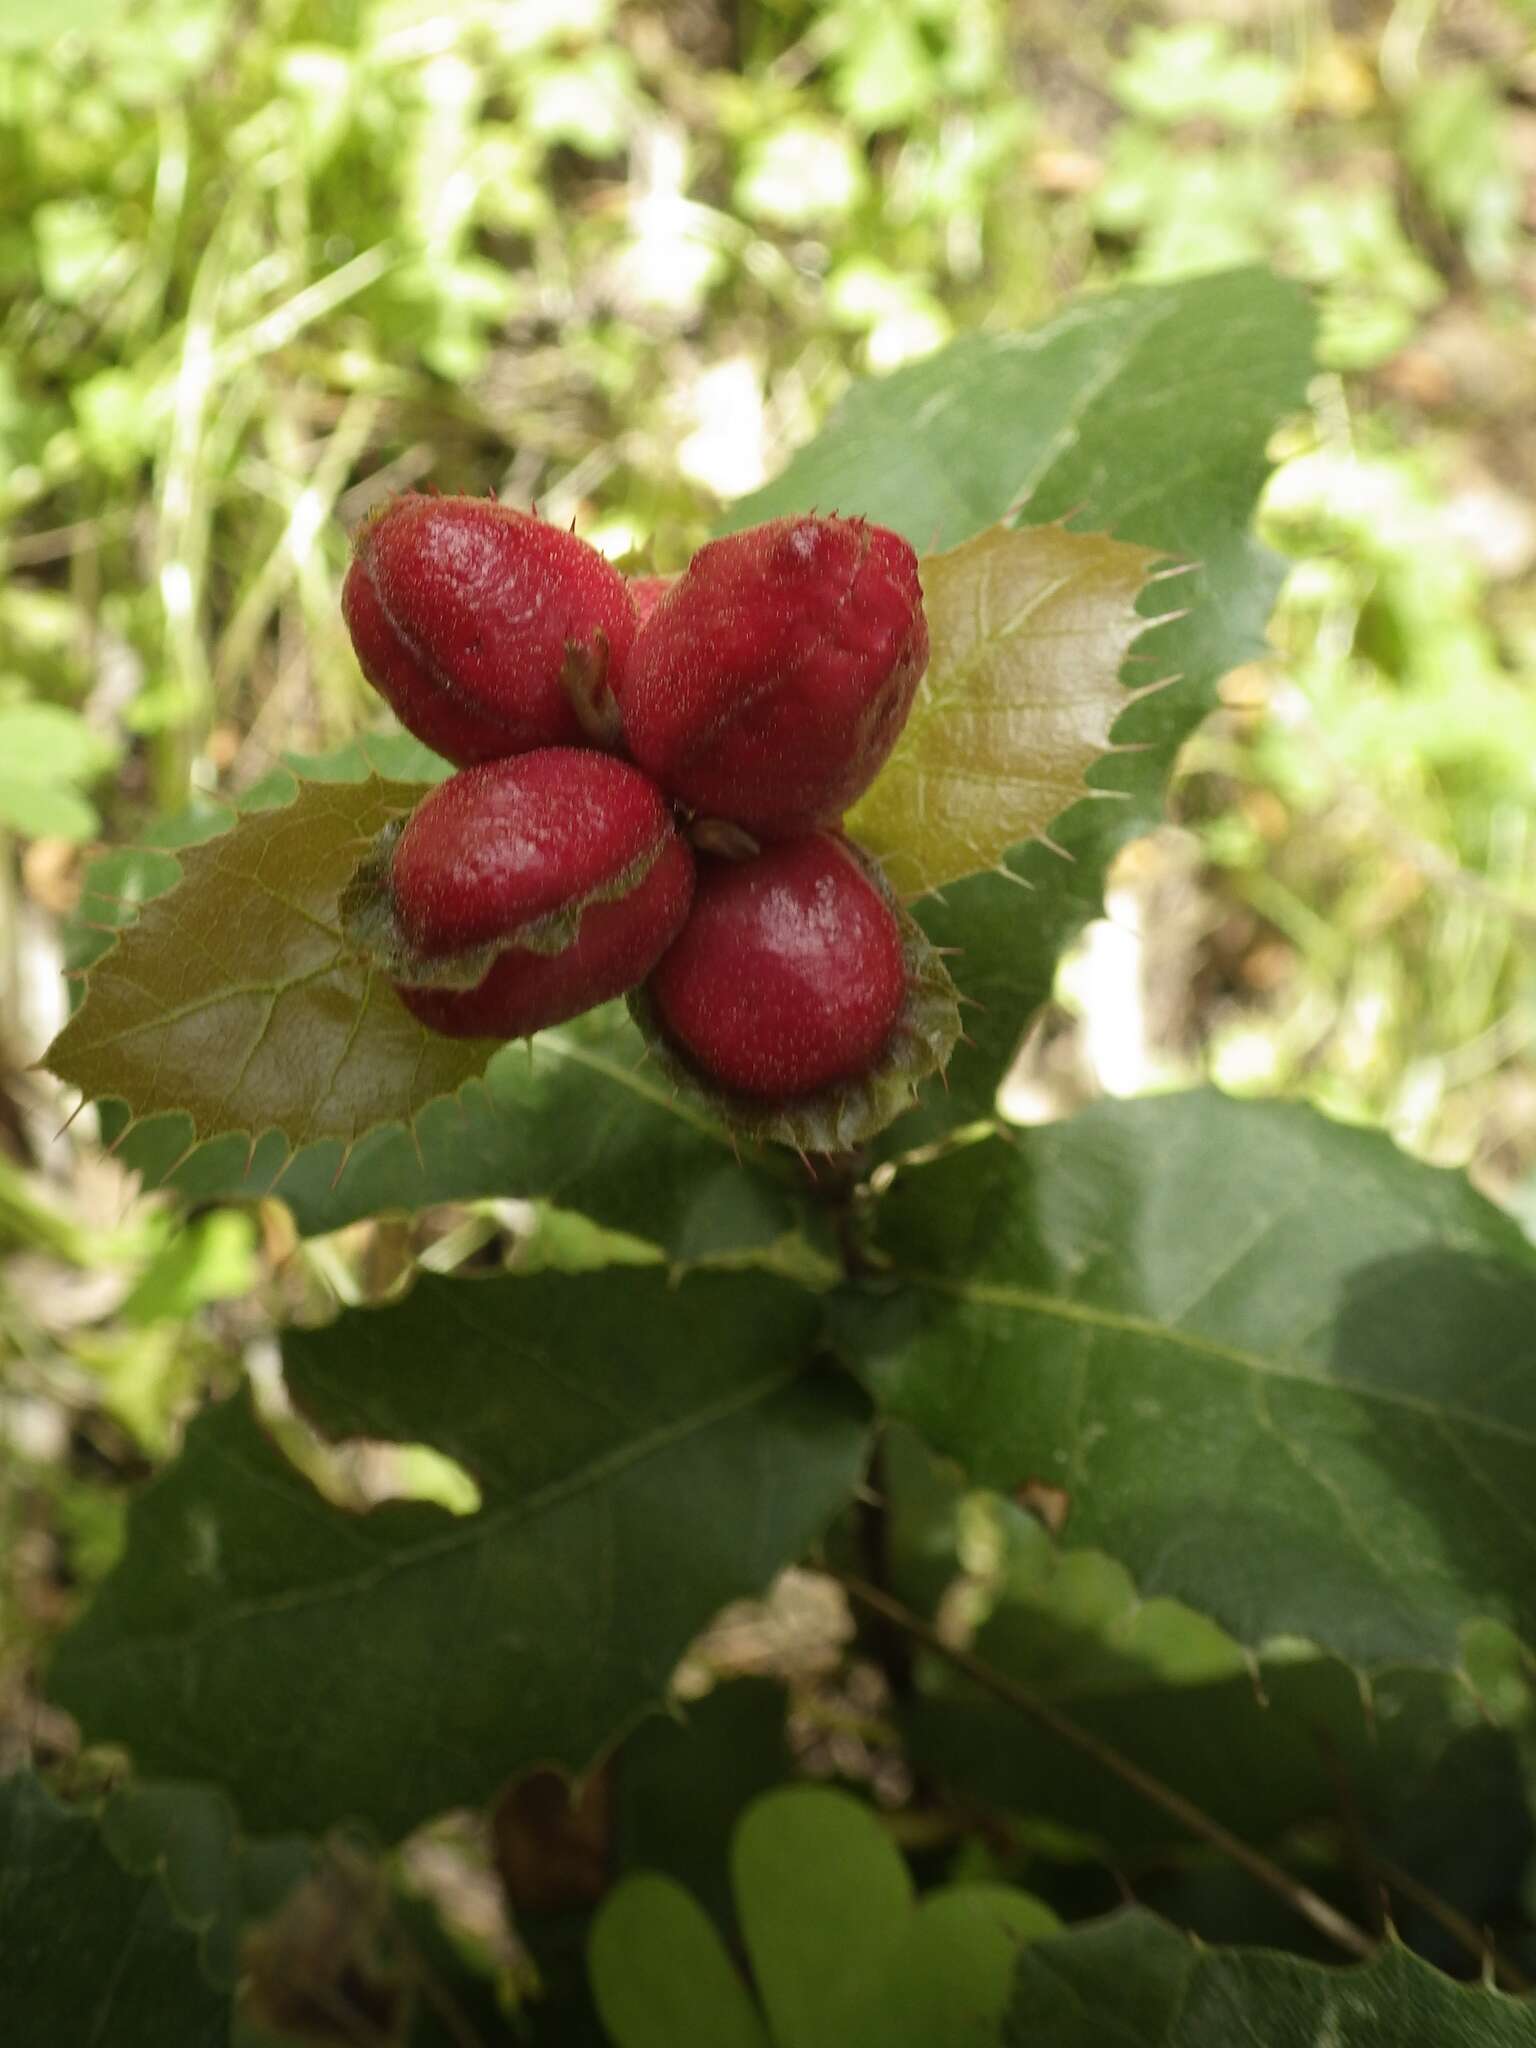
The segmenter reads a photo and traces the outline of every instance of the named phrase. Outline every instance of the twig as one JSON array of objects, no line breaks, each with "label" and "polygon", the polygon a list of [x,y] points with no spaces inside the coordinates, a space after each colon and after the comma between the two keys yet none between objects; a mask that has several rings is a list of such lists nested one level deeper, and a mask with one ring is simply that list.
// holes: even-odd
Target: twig
[{"label": "twig", "polygon": [[1311,1729],[1334,1788],[1344,1857],[1353,1872],[1361,1897],[1363,1917],[1373,1935],[1380,1939],[1386,1932],[1387,1906],[1382,1872],[1372,1853],[1358,1800],[1338,1746],[1329,1729],[1317,1725]]},{"label": "twig", "polygon": [[928,1622],[882,1590],[851,1574],[836,1574],[849,1596],[900,1626],[915,1639],[987,1691],[1093,1761],[1228,1858],[1282,1900],[1328,1939],[1354,1956],[1369,1957],[1378,1946],[1364,1930],[1272,1860],[1235,1835],[1187,1798],[1008,1676],[962,1648],[947,1643]]},{"label": "twig", "polygon": [[[886,1440],[883,1432],[877,1432],[873,1441],[864,1486],[856,1500],[855,1514],[859,1553],[868,1581],[883,1590],[889,1579],[891,1537],[886,1476]],[[871,1646],[896,1699],[910,1698],[913,1686],[913,1663],[908,1634],[892,1616],[872,1611]]]},{"label": "twig", "polygon": [[1404,1868],[1367,1845],[1367,1855],[1386,1887],[1423,1911],[1456,1939],[1483,1968],[1490,1968],[1500,1988],[1519,1996],[1533,1990],[1533,1980],[1516,1964],[1500,1956],[1490,1937],[1449,1901],[1439,1895]]}]

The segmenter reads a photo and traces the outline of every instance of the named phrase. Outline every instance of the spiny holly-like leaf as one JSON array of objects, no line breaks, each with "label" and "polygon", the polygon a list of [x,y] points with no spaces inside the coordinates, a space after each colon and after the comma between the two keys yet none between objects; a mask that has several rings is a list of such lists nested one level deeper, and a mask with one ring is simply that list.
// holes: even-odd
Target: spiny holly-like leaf
[{"label": "spiny holly-like leaf", "polygon": [[[1446,1792],[1457,1802],[1453,1840],[1499,1850],[1477,1858],[1456,1901],[1479,1924],[1498,1910],[1528,1836],[1515,1735],[1494,1725],[1502,1690],[1480,1667],[1477,1687],[1443,1672],[1396,1667],[1363,1686],[1358,1673],[1334,1658],[1302,1655],[1294,1642],[1268,1659],[1247,1655],[1207,1620],[1166,1599],[1141,1599],[1125,1570],[1094,1550],[1056,1547],[1032,1516],[1001,1502],[994,1509],[1004,1543],[1003,1572],[972,1648],[983,1662],[1066,1711],[1074,1721],[1247,1839],[1272,1843],[1293,1827],[1335,1819],[1345,1783],[1355,1824],[1380,1849],[1404,1816],[1412,1815],[1421,1852],[1440,1847],[1428,1824]],[[1103,1847],[1106,1858],[1155,1856],[1190,1843],[1186,1827],[1062,1742],[1022,1738],[1018,1712],[949,1667],[930,1659],[902,1715],[910,1754],[923,1775],[978,1806],[1050,1820]],[[1419,1866],[1417,1874],[1444,1891],[1446,1873]],[[1413,1907],[1395,1895],[1400,1926]]]},{"label": "spiny holly-like leaf", "polygon": [[200,1969],[197,1934],[179,1922],[157,1878],[132,1874],[112,1855],[94,1818],[62,1807],[34,1777],[23,1771],[0,1784],[0,2012],[7,2040],[20,2045],[108,2043],[113,2048],[224,2048],[229,2038],[230,2000]]},{"label": "spiny holly-like leaf", "polygon": [[1205,1948],[1144,1912],[1135,1911],[1028,1946],[1019,1954],[1005,2042],[1008,2048],[1232,2048],[1249,2041],[1268,2048],[1471,2048],[1530,2048],[1536,2041],[1536,2012],[1524,2001],[1453,1982],[1392,1941],[1366,1965],[1339,1969],[1260,1950]]},{"label": "spiny holly-like leaf", "polygon": [[[1188,615],[1148,627],[1127,662],[1125,710],[1113,729],[1116,748],[1089,771],[1098,800],[1077,802],[1050,826],[1049,839],[1068,859],[1039,839],[1011,851],[1006,865],[1028,888],[999,874],[973,875],[918,908],[934,943],[959,949],[956,983],[982,1006],[967,1018],[976,1045],[959,1049],[948,1070],[949,1092],[931,1091],[885,1140],[886,1150],[907,1150],[992,1110],[996,1090],[1030,1013],[1049,993],[1059,952],[1101,907],[1104,875],[1117,849],[1160,819],[1165,785],[1179,746],[1211,704],[1222,673],[1261,654],[1280,567],[1247,533],[1276,424],[1304,400],[1313,322],[1304,292],[1258,270],[1245,270],[1083,297],[1030,333],[973,335],[884,379],[856,384],[817,437],[772,484],[729,508],[729,529],[810,506],[869,517],[902,532],[919,551],[952,547],[1009,517],[1111,534],[1195,567],[1142,598],[1142,611]],[[1132,688],[1177,679],[1132,701]]]},{"label": "spiny holly-like leaf", "polygon": [[1143,1596],[1166,1594],[1208,1614],[1245,1645],[1293,1633],[1366,1667],[1410,1660],[1455,1669],[1465,1626],[1485,1615],[1536,1642],[1536,1254],[1517,1228],[1456,1176],[1408,1161],[1384,1137],[1338,1126],[1299,1106],[1239,1103],[1203,1092],[1136,1103],[1095,1105],[1064,1124],[986,1142],[900,1176],[877,1216],[880,1245],[900,1276],[885,1299],[871,1290],[851,1305],[847,1330],[879,1399],[982,1483],[1005,1493],[1040,1484],[1065,1492],[1064,1541],[1099,1546],[1125,1563]]},{"label": "spiny holly-like leaf", "polygon": [[[76,980],[76,997],[84,995],[85,972],[115,945],[117,932],[134,921],[144,904],[174,888],[181,878],[180,853],[229,831],[238,814],[224,802],[201,797],[196,805],[154,821],[138,845],[111,849],[92,858],[85,867],[80,903],[64,930],[66,966]],[[450,765],[406,734],[368,736],[322,756],[293,755],[245,794],[243,807],[250,812],[292,802],[297,781],[359,783],[373,776],[387,782],[432,785],[450,772]]]},{"label": "spiny holly-like leaf", "polygon": [[227,833],[181,852],[182,880],[150,901],[88,973],[86,998],[46,1055],[52,1070],[92,1098],[119,1098],[137,1120],[181,1111],[198,1139],[242,1132],[254,1141],[273,1130],[292,1148],[328,1138],[347,1148],[379,1125],[409,1124],[420,1110],[481,1072],[493,1048],[489,1041],[457,1041],[429,1033],[405,1010],[382,975],[344,937],[338,916],[341,893],[376,834],[419,801],[423,787],[369,779],[299,784],[291,803],[243,814]]},{"label": "spiny holly-like leaf", "polygon": [[893,887],[904,896],[917,895],[998,865],[1009,848],[1045,832],[1051,820],[1087,791],[1086,772],[1110,746],[1110,728],[1128,701],[1119,673],[1132,642],[1148,623],[1136,606],[1156,556],[1131,544],[1051,525],[1026,529],[995,527],[921,563],[932,655],[907,726],[893,758],[847,820],[852,833],[880,857]]},{"label": "spiny holly-like leaf", "polygon": [[798,1288],[757,1275],[697,1276],[673,1288],[659,1271],[616,1270],[485,1282],[420,1281],[404,1302],[284,1339],[293,1394],[327,1434],[428,1442],[469,1468],[482,1506],[462,1518],[423,1502],[389,1502],[360,1517],[329,1505],[269,1441],[243,1398],[205,1412],[190,1428],[183,1453],[131,1509],[126,1556],[58,1653],[52,1683],[92,1735],[125,1742],[148,1772],[211,1777],[227,1789],[250,1827],[315,1826],[356,1814],[390,1837],[454,1803],[483,1801],[506,1776],[540,1762],[579,1768],[660,1697],[677,1656],[723,1602],[753,1592],[802,1552],[853,1488],[867,1437],[863,1400],[844,1378],[815,1366],[817,1302]]},{"label": "spiny holly-like leaf", "polygon": [[[909,1606],[934,1617],[974,1547],[981,1512],[989,1526],[988,1611],[971,1644],[977,1655],[1251,1842],[1284,1846],[1290,1829],[1337,1826],[1344,1785],[1354,1834],[1483,1926],[1504,1925],[1534,1840],[1520,1781],[1519,1743],[1527,1702],[1521,1647],[1495,1624],[1480,1625],[1466,1640],[1467,1675],[1399,1667],[1362,1682],[1359,1672],[1290,1641],[1261,1658],[1243,1650],[1205,1618],[1166,1598],[1142,1599],[1126,1569],[1095,1550],[1060,1547],[1040,1520],[1057,1502],[1041,1488],[1028,1489],[1029,1509],[995,1496],[984,1504],[951,1461],[925,1452],[908,1426],[894,1424],[884,1434],[881,1457],[891,1587]],[[1030,1735],[1013,1708],[938,1658],[922,1658],[899,1710],[906,1752],[941,1801],[1058,1823],[1113,1863],[1184,1860],[1192,1840],[1186,1827],[1068,1744]],[[1393,1919],[1412,1945],[1440,1940],[1402,1889],[1390,1892]],[[1148,1874],[1138,1884],[1148,1903],[1169,1895]]]},{"label": "spiny holly-like leaf", "polygon": [[347,1156],[335,1141],[291,1153],[276,1133],[251,1150],[247,1139],[229,1136],[189,1151],[186,1119],[161,1117],[126,1134],[117,1152],[153,1186],[171,1185],[191,1201],[280,1196],[304,1233],[325,1232],[370,1213],[487,1196],[545,1198],[656,1244],[680,1264],[731,1258],[798,1261],[812,1239],[827,1253],[827,1228],[801,1164],[771,1148],[734,1153],[728,1129],[660,1076],[622,1005],[615,1003],[494,1053],[483,1079],[470,1082],[456,1098],[427,1105],[409,1134],[397,1126],[368,1134]]}]

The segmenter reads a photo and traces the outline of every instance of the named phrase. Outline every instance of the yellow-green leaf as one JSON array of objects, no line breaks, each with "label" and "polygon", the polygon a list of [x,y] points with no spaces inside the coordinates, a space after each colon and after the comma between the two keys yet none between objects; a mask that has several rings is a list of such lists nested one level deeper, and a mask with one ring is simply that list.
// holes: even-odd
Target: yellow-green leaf
[{"label": "yellow-green leaf", "polygon": [[119,1098],[137,1120],[176,1110],[190,1118],[195,1138],[277,1130],[292,1147],[328,1138],[349,1146],[378,1126],[411,1122],[421,1109],[481,1073],[496,1045],[490,1040],[460,1041],[429,1034],[410,1016],[379,972],[344,938],[339,916],[340,893],[377,832],[420,800],[423,788],[371,777],[359,782],[301,782],[291,803],[243,815],[228,833],[177,853],[184,874],[176,888],[150,902],[88,973],[86,997],[46,1056],[53,1071],[92,1098]]},{"label": "yellow-green leaf", "polygon": [[1149,622],[1135,607],[1157,555],[1128,542],[1051,525],[1019,529],[997,526],[921,564],[932,655],[905,733],[891,761],[848,819],[853,834],[881,858],[894,888],[910,897],[998,866],[1008,848],[1044,834],[1052,819],[1087,793],[1087,770],[1109,748],[1111,726],[1130,698],[1119,673],[1132,642]]}]

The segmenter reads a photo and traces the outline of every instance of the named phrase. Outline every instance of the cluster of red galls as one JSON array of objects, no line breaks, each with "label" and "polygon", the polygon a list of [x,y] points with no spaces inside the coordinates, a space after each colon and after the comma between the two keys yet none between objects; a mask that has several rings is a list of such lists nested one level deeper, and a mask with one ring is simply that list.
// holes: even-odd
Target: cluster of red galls
[{"label": "cluster of red galls", "polygon": [[449,1035],[506,1038],[530,1034],[623,993],[669,1073],[702,1089],[731,1120],[795,1142],[854,1142],[894,1114],[890,1095],[944,1064],[959,1025],[947,977],[870,862],[837,827],[885,761],[904,725],[929,654],[916,557],[899,535],[861,520],[809,516],[778,520],[703,547],[678,579],[625,579],[577,536],[490,500],[405,494],[378,511],[359,532],[342,606],[363,671],[409,730],[460,768],[382,838],[354,884],[351,920],[420,1021]]}]

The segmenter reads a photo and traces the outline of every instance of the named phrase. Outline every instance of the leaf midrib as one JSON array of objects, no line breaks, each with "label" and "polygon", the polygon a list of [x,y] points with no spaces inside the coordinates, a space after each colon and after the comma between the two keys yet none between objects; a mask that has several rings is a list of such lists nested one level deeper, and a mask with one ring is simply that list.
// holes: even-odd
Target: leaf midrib
[{"label": "leaf midrib", "polygon": [[729,1137],[719,1122],[686,1102],[668,1084],[650,1082],[642,1078],[637,1068],[630,1069],[591,1048],[563,1035],[557,1029],[538,1034],[534,1042],[538,1048],[602,1076],[638,1099],[649,1103],[717,1142],[723,1151],[732,1151]]},{"label": "leaf midrib", "polygon": [[1443,1427],[1451,1421],[1536,1451],[1536,1431],[1398,1390],[1307,1370],[1298,1363],[1247,1350],[1147,1316],[1047,1294],[1014,1284],[952,1278],[929,1271],[903,1270],[904,1283],[980,1307],[996,1307],[1155,1342],[1268,1379],[1283,1380],[1403,1410]]},{"label": "leaf midrib", "polygon": [[[803,1363],[777,1369],[669,1424],[619,1446],[524,1496],[482,1508],[465,1517],[449,1517],[450,1526],[406,1551],[394,1550],[347,1577],[260,1598],[229,1601],[193,1628],[157,1635],[145,1635],[100,1650],[80,1652],[69,1660],[82,1668],[138,1659],[170,1647],[184,1649],[231,1626],[365,1594],[405,1572],[432,1565],[452,1553],[497,1540],[499,1535],[558,1507],[588,1489],[604,1485],[634,1467],[789,1388],[804,1374]],[[250,1471],[243,1457],[236,1467],[247,1477]],[[270,1454],[282,1460],[282,1451],[269,1443]],[[375,1508],[355,1519],[364,1526]],[[232,1463],[221,1446],[216,1455]],[[381,1503],[424,1507],[427,1503]]]},{"label": "leaf midrib", "polygon": [[[258,998],[278,999],[291,991],[298,991],[336,971],[337,959],[333,959],[281,982],[230,983],[213,993],[197,996],[174,1008],[166,1008],[116,1027],[67,1049],[87,1056],[106,1051],[151,1032],[162,1031],[226,1004]],[[74,1028],[73,1019],[57,1042],[62,1047],[66,1034]],[[77,1016],[85,1017],[84,1004]]]}]

